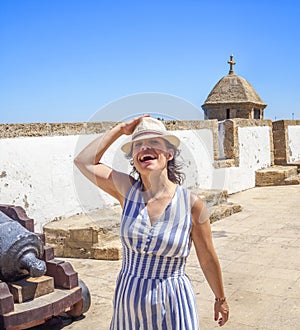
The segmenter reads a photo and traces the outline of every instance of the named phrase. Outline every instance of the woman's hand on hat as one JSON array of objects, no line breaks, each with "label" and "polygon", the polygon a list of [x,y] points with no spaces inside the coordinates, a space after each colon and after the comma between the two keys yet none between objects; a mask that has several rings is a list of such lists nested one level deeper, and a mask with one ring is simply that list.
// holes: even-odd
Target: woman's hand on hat
[{"label": "woman's hand on hat", "polygon": [[146,115],[139,116],[122,123],[121,125],[123,134],[130,135],[131,135],[136,127],[144,117],[150,117],[150,115],[148,114],[144,114]]}]

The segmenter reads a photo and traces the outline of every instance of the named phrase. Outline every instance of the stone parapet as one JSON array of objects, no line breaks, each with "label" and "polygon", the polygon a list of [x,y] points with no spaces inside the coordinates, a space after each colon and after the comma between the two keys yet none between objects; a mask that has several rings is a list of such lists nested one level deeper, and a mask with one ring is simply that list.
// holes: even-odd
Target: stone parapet
[{"label": "stone parapet", "polygon": [[100,133],[112,127],[115,124],[112,122],[91,122],[87,123],[86,122],[82,123],[37,123],[15,124],[0,124],[0,139],[6,138],[27,137],[56,136],[77,135],[83,134],[87,134]]},{"label": "stone parapet", "polygon": [[[8,138],[27,137],[58,136],[79,135],[97,134],[102,133],[110,129],[118,123],[115,122],[81,122],[76,123],[35,123],[13,124],[0,124],[0,139]],[[218,151],[218,120],[201,120],[203,121],[196,120],[184,121],[166,120],[164,123],[168,130],[195,130],[208,129],[212,131],[214,144],[214,159],[218,159],[219,156]]]},{"label": "stone parapet", "polygon": [[[73,123],[40,123],[0,124],[0,138],[30,137],[43,136],[59,136],[76,135],[100,133],[110,129],[118,123],[115,122],[77,122]],[[168,130],[184,130],[203,129],[205,128],[215,130],[217,127],[217,120],[212,120],[200,121],[196,120],[186,121],[180,121],[171,120],[167,121],[163,121]]]}]

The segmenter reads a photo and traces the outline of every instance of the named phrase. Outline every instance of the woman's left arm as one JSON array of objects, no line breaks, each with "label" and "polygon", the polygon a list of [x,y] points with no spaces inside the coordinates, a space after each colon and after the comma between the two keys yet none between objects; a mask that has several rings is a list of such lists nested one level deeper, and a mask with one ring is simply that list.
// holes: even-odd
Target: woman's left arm
[{"label": "woman's left arm", "polygon": [[[215,321],[218,321],[219,325],[222,326],[227,322],[229,315],[229,308],[225,296],[222,277],[221,270],[218,258],[213,245],[210,223],[206,208],[202,200],[198,197],[194,199],[192,206],[192,217],[193,221],[192,234],[192,238],[196,251],[197,256],[201,267],[210,287],[215,295],[214,315]],[[221,317],[219,318],[220,313]]]}]

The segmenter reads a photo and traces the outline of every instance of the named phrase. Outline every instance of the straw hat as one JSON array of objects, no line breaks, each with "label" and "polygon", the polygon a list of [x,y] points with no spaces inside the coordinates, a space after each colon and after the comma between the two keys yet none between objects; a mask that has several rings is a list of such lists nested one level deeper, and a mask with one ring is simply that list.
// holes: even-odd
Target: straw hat
[{"label": "straw hat", "polygon": [[131,147],[133,142],[138,140],[154,138],[160,137],[166,140],[170,143],[177,148],[180,144],[180,140],[176,136],[169,133],[164,125],[161,121],[150,117],[146,117],[141,119],[140,123],[137,125],[132,135],[131,141],[124,144],[120,149],[128,155],[131,151]]}]

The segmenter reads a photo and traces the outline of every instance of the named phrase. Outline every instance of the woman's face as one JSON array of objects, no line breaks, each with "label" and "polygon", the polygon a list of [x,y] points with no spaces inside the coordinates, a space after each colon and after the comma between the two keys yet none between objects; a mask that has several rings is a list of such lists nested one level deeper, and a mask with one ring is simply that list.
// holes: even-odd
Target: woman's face
[{"label": "woman's face", "polygon": [[152,138],[140,140],[133,142],[132,151],[132,155],[134,164],[138,172],[141,174],[146,171],[153,170],[161,170],[166,168],[168,161],[173,158],[174,154],[173,149],[167,148],[166,141],[162,138]]}]

